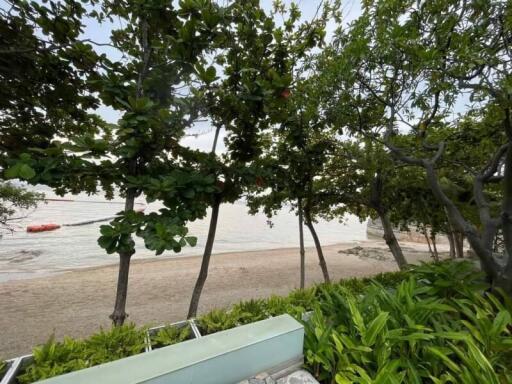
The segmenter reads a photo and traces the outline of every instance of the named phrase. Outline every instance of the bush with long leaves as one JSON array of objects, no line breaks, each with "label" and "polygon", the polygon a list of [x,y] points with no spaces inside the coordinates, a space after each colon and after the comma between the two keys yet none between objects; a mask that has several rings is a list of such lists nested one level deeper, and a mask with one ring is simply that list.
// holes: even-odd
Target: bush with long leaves
[{"label": "bush with long leaves", "polygon": [[160,329],[150,336],[151,345],[153,349],[155,349],[175,344],[191,339],[193,335],[190,325],[186,324],[184,326],[168,325]]},{"label": "bush with long leaves", "polygon": [[145,329],[138,329],[134,324],[130,324],[112,328],[108,331],[102,330],[85,340],[78,340],[66,338],[61,342],[56,342],[53,337],[45,344],[33,350],[33,361],[18,375],[17,379],[20,384],[31,383],[66,373],[86,368],[143,352],[145,348]]},{"label": "bush with long leaves", "polygon": [[306,324],[305,353],[307,366],[321,383],[347,384],[352,383],[370,384],[391,383],[458,383],[463,384],[492,383],[499,384],[512,382],[512,370],[509,366],[512,359],[512,327],[511,304],[506,295],[488,293],[481,277],[470,263],[458,263],[423,265],[408,272],[409,278],[390,289],[376,283],[369,286],[361,293],[355,294],[342,285],[320,288],[319,301],[313,315]]}]

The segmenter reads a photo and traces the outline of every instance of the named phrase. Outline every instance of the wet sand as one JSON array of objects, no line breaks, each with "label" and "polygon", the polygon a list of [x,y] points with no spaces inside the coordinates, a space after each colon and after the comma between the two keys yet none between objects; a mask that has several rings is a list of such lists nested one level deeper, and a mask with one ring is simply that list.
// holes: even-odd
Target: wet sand
[{"label": "wet sand", "polygon": [[[95,332],[100,326],[110,327],[108,316],[113,307],[117,273],[117,265],[75,270],[52,276],[25,280],[17,280],[0,283],[0,360],[30,353],[34,345],[45,342],[53,333],[58,340],[64,336],[83,337]],[[299,254],[297,248],[284,249],[216,254],[212,256],[209,274],[201,299],[199,311],[204,312],[216,307],[224,307],[243,299],[266,297],[272,294],[286,294],[299,286]],[[181,320],[186,317],[189,301],[201,261],[200,256],[168,258],[134,261],[131,267],[127,307],[130,321],[140,324],[159,324]],[[383,240],[369,240],[367,241],[349,242],[323,247],[332,281],[347,277],[366,276],[398,269]],[[306,276],[307,286],[323,280],[314,247],[306,249]],[[426,244],[401,242],[407,259],[411,263],[430,259]]]}]

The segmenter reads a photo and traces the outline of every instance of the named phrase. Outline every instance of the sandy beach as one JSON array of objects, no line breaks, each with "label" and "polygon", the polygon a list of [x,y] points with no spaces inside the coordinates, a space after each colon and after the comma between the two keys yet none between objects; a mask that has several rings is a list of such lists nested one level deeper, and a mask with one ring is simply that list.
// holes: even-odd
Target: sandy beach
[{"label": "sandy beach", "polygon": [[[34,345],[45,342],[53,333],[58,340],[64,336],[83,337],[95,332],[100,326],[110,327],[108,316],[112,312],[117,274],[117,265],[107,266],[75,270],[51,276],[27,280],[17,280],[0,283],[0,358],[9,358],[29,353]],[[212,257],[209,276],[201,298],[200,313],[216,307],[224,307],[243,299],[265,297],[274,294],[285,294],[298,287],[299,271],[299,259],[298,248],[217,254]],[[189,257],[157,259],[134,261],[131,269],[127,309],[129,320],[138,324],[160,324],[185,319],[190,297],[200,265],[200,257]],[[332,280],[356,276],[366,276],[398,269],[384,242],[380,239],[343,243],[324,247],[324,251]],[[323,281],[314,248],[308,248],[306,254],[306,279],[308,285]],[[427,246],[423,244],[401,242],[407,260],[411,263],[430,259]],[[446,251],[445,246],[441,246],[441,251]]]}]

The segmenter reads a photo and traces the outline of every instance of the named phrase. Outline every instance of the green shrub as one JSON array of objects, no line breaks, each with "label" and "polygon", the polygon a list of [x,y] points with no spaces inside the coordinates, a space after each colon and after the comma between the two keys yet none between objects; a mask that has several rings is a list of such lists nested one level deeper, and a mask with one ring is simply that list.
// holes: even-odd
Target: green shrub
[{"label": "green shrub", "polygon": [[135,325],[131,324],[118,327],[114,327],[108,331],[101,330],[86,340],[75,340],[67,337],[61,342],[56,342],[53,337],[45,344],[33,350],[33,362],[26,367],[17,378],[20,384],[29,383],[49,378],[66,373],[86,368],[143,352],[145,348],[145,329],[137,329]]},{"label": "green shrub", "polygon": [[117,327],[113,327],[107,331],[101,330],[86,340],[87,352],[92,364],[95,365],[134,355],[143,352],[145,348],[145,340],[146,336],[145,329],[137,329],[134,323]]},{"label": "green shrub", "polygon": [[[354,294],[351,289],[344,286],[321,287],[319,294],[319,302],[312,317],[305,325],[305,355],[306,365],[321,383],[465,383],[512,383],[512,371],[509,367],[512,356],[512,318],[506,301],[489,294],[482,295],[480,280],[469,278],[468,270],[463,268],[457,271],[444,265],[430,266],[428,273],[431,279],[425,279],[424,272],[409,271],[409,278],[397,285],[395,289],[387,289],[378,283],[367,287],[362,296]],[[454,274],[450,279],[458,279],[460,274],[468,277],[466,281],[469,286],[460,291],[436,284],[433,271],[438,267],[443,275],[449,269]]]},{"label": "green shrub", "polygon": [[232,307],[232,315],[237,318],[237,323],[241,324],[241,325],[250,323],[268,318],[269,316],[267,309],[267,306],[264,300],[258,299],[253,299],[246,301],[242,301]]},{"label": "green shrub", "polygon": [[299,311],[303,312],[310,311],[316,306],[317,300],[316,294],[318,289],[315,285],[314,287],[308,288],[301,290],[297,290],[293,291],[289,294],[287,298],[290,305],[294,307]]},{"label": "green shrub", "polygon": [[366,285],[368,285],[374,282],[379,284],[386,288],[394,288],[400,284],[403,281],[408,279],[411,273],[412,272],[405,270],[400,271],[381,273],[376,275],[369,278],[365,278],[360,280]]},{"label": "green shrub", "polygon": [[2,378],[6,373],[7,371],[9,366],[7,362],[5,361],[1,361],[0,359],[0,382]]},{"label": "green shrub", "polygon": [[160,348],[166,346],[172,345],[192,338],[192,331],[189,324],[184,325],[186,326],[179,326],[169,325],[164,327],[160,329],[153,335],[151,335],[151,344],[153,348]]},{"label": "green shrub", "polygon": [[432,263],[423,263],[419,266],[415,266],[410,272],[427,287],[430,289],[430,294],[445,297],[455,297],[476,290],[486,290],[490,288],[488,283],[486,283],[482,272],[476,270],[474,263],[467,261],[443,261]]},{"label": "green shrub", "polygon": [[[349,278],[341,279],[338,284],[332,284],[338,286],[342,286],[344,287],[354,294],[360,294],[364,292],[367,288],[367,287],[373,283],[379,284],[386,288],[394,288],[400,283],[404,280],[408,279],[410,275],[410,271],[406,270],[402,271],[380,273],[371,277],[357,278]],[[322,286],[326,284],[322,284]]]},{"label": "green shrub", "polygon": [[20,384],[29,383],[89,367],[91,365],[88,359],[85,355],[86,346],[84,341],[66,338],[61,342],[56,342],[52,336],[47,343],[33,350],[33,362],[26,367],[17,378]]},{"label": "green shrub", "polygon": [[200,330],[203,335],[207,334],[211,334],[220,331],[226,330],[237,326],[238,318],[237,314],[233,312],[229,312],[223,309],[215,309],[197,319],[197,324]]},{"label": "green shrub", "polygon": [[365,277],[364,279],[358,278],[347,278],[349,279],[344,279],[340,280],[338,284],[333,284],[334,287],[343,287],[355,294],[359,294],[363,292],[367,287],[369,283],[366,279]]},{"label": "green shrub", "polygon": [[266,312],[268,316],[275,317],[289,312],[293,308],[289,301],[287,297],[280,296],[276,295],[272,295],[267,299],[265,301]]}]

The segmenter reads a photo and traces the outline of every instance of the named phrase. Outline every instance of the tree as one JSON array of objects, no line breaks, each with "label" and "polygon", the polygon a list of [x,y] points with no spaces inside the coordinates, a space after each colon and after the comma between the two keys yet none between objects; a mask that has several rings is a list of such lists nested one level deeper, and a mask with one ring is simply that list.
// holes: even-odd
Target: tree
[{"label": "tree", "polygon": [[[119,274],[115,306],[111,317],[115,325],[121,325],[127,316],[125,311],[130,261],[135,251],[134,234],[143,238],[146,246],[159,254],[167,250],[179,252],[184,245],[195,245],[197,239],[187,235],[186,222],[205,215],[207,205],[195,196],[215,190],[213,176],[201,172],[188,150],[179,146],[179,139],[199,115],[197,96],[190,92],[183,97],[180,92],[192,81],[201,81],[210,71],[203,68],[207,63],[206,55],[214,49],[217,39],[222,39],[218,26],[222,19],[222,8],[210,2],[183,1],[178,8],[166,1],[147,2],[114,0],[102,2],[102,9],[94,9],[88,14],[102,22],[120,21],[121,28],[113,31],[109,45],[123,55],[122,61],[113,61],[105,56],[97,57],[92,70],[80,75],[79,79],[87,85],[85,96],[119,111],[123,115],[117,125],[108,125],[92,114],[88,115],[95,124],[87,125],[81,120],[72,120],[74,129],[48,132],[44,144],[23,148],[23,153],[14,153],[6,159],[8,176],[25,178],[34,184],[41,183],[53,187],[57,193],[80,192],[97,193],[101,187],[107,198],[112,198],[115,189],[125,198],[125,209],[108,225],[102,226],[99,244],[109,253],[117,253],[120,258]],[[144,214],[133,210],[134,199],[144,193],[149,201],[160,198],[166,207],[157,213]],[[75,27],[80,30],[83,20],[78,16]]]},{"label": "tree", "polygon": [[383,228],[385,240],[398,266],[402,269],[408,265],[392,227],[397,223],[393,218],[397,202],[396,195],[398,194],[396,186],[401,178],[385,154],[382,147],[364,138],[354,136],[350,138],[339,137],[339,141],[332,145],[336,147],[325,166],[318,184],[319,215],[327,219],[342,218],[348,213],[358,216],[361,221],[370,218],[380,218]]},{"label": "tree", "polygon": [[[215,84],[211,84],[204,90],[208,114],[216,130],[209,164],[215,176],[217,188],[211,196],[210,203],[212,209],[208,234],[198,277],[192,295],[188,313],[189,318],[196,316],[201,294],[208,275],[209,264],[213,247],[221,203],[226,202],[233,202],[240,197],[250,177],[250,163],[260,152],[259,134],[268,122],[264,107],[269,97],[273,97],[272,70],[279,60],[272,48],[274,26],[273,22],[260,7],[258,1],[235,1],[230,8],[229,20],[226,26],[228,43],[217,58],[217,63],[223,66],[223,72]],[[219,132],[223,127],[226,132],[227,153],[219,157],[215,153]],[[278,80],[284,74],[275,70],[275,76]]]},{"label": "tree", "polygon": [[[82,20],[89,15],[82,1],[66,0],[57,2],[51,1],[42,4],[24,1],[4,1],[0,12],[0,112],[0,165],[4,177],[0,183],[0,222],[4,230],[12,232],[12,220],[16,219],[18,210],[34,208],[45,195],[29,191],[10,182],[3,180],[17,178],[29,180],[35,178],[36,172],[30,164],[34,161],[27,152],[31,147],[43,151],[49,148],[54,138],[81,133],[94,133],[102,123],[100,119],[88,110],[98,107],[98,99],[91,94],[91,87],[85,79],[97,71],[97,64],[100,58],[92,48],[91,42],[80,40]],[[39,170],[38,183],[50,180],[45,163]]]},{"label": "tree", "polygon": [[[107,181],[118,187],[125,197],[125,211],[108,226],[102,226],[99,244],[109,253],[119,253],[120,263],[116,301],[111,317],[115,325],[121,325],[127,316],[125,311],[130,260],[135,251],[132,233],[142,237],[146,246],[159,254],[166,250],[180,251],[184,245],[196,245],[196,238],[187,236],[186,222],[206,215],[206,206],[201,199],[194,201],[196,195],[214,190],[212,176],[201,174],[188,156],[190,152],[179,146],[179,139],[184,136],[185,129],[193,124],[199,112],[194,104],[198,98],[191,92],[182,98],[179,90],[195,81],[210,80],[211,67],[205,70],[206,56],[215,49],[216,39],[222,39],[219,27],[222,17],[223,10],[212,2],[182,1],[178,7],[166,1],[160,1],[144,4],[134,0],[105,2],[104,9],[107,17],[124,20],[124,28],[114,31],[112,36],[113,44],[130,59],[127,63],[109,63],[106,73],[98,79],[98,88],[103,102],[124,113],[114,132],[115,138],[108,152],[116,159],[104,161],[102,167],[111,171],[114,178]],[[133,210],[135,198],[143,193],[151,200],[160,199],[166,207],[158,213],[144,214]]]},{"label": "tree", "polygon": [[[66,0],[57,2],[52,0],[46,4],[23,1],[6,1],[0,11],[0,77],[2,84],[0,92],[0,152],[3,170],[12,164],[7,161],[12,157],[17,157],[29,148],[34,147],[43,149],[48,147],[55,136],[95,131],[99,123],[98,118],[88,110],[98,107],[98,100],[91,93],[91,88],[85,77],[97,71],[97,64],[100,57],[94,51],[91,44],[79,39],[82,26],[82,19],[86,17],[87,12],[81,1]],[[29,179],[34,176],[33,170],[26,164],[19,164],[7,173],[6,178],[18,177]]]},{"label": "tree", "polygon": [[12,233],[14,230],[12,222],[20,218],[18,215],[19,211],[37,207],[39,201],[43,199],[44,195],[40,193],[29,191],[21,187],[14,185],[9,182],[0,182],[0,233],[5,232]]},{"label": "tree", "polygon": [[[207,94],[208,113],[218,133],[223,127],[226,134],[227,153],[215,160],[217,192],[212,195],[210,203],[212,208],[209,230],[200,270],[193,292],[188,313],[188,318],[196,316],[202,290],[206,281],[220,207],[223,202],[233,202],[240,197],[248,187],[254,185],[256,176],[252,166],[255,159],[261,154],[263,133],[276,121],[280,121],[280,112],[287,99],[281,95],[288,90],[292,80],[291,71],[294,59],[300,58],[322,38],[324,21],[320,19],[310,24],[295,25],[300,17],[300,13],[295,3],[290,6],[289,16],[281,27],[276,27],[273,17],[266,14],[257,0],[245,1],[234,1],[230,8],[230,29],[227,35],[228,43],[218,59],[218,64],[223,66],[223,72],[216,83],[209,86],[210,90]],[[284,13],[284,6],[277,1],[276,12]]]},{"label": "tree", "polygon": [[[342,53],[341,65],[359,69],[351,76],[351,82],[359,96],[382,108],[383,134],[372,138],[381,142],[395,158],[406,164],[423,168],[429,185],[434,195],[446,210],[451,225],[465,235],[481,262],[483,269],[493,284],[512,293],[512,258],[506,256],[502,262],[494,257],[492,244],[499,228],[503,230],[507,256],[512,250],[512,223],[509,219],[512,209],[512,175],[508,166],[512,160],[510,106],[510,52],[508,47],[511,37],[510,2],[492,1],[407,1],[399,3],[389,1],[367,2],[363,16],[352,26],[350,36],[340,36],[339,43]],[[499,123],[501,129],[497,133],[500,144],[492,148],[485,148],[488,163],[475,173],[462,167],[458,168],[473,182],[473,198],[479,214],[479,225],[475,226],[443,189],[439,172],[440,162],[446,152],[448,143],[442,140],[438,141],[431,133],[441,125],[459,125],[459,120],[452,117],[462,101],[469,105],[464,114],[470,114],[483,105],[494,121]],[[494,182],[501,182],[502,188],[500,213],[494,215],[486,195]],[[417,140],[403,140],[406,133],[413,133]],[[480,149],[473,148],[468,154],[482,156]]]},{"label": "tree", "polygon": [[325,282],[331,281],[319,238],[314,226],[317,214],[317,208],[319,201],[317,181],[328,158],[332,155],[333,145],[333,138],[329,136],[325,120],[320,114],[317,95],[315,77],[305,79],[296,80],[291,94],[286,105],[287,118],[275,128],[268,142],[264,156],[257,162],[260,169],[260,183],[248,201],[253,213],[261,207],[267,216],[271,217],[286,204],[290,204],[292,209],[296,210],[299,221],[299,237],[301,261],[301,270],[300,287],[304,289],[304,257],[303,222],[307,226],[313,238]]}]

